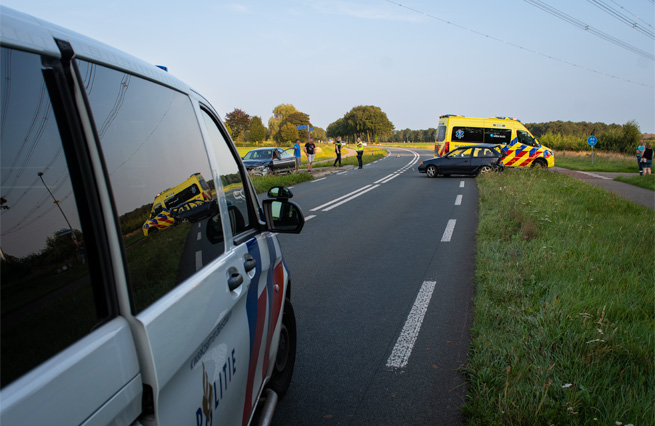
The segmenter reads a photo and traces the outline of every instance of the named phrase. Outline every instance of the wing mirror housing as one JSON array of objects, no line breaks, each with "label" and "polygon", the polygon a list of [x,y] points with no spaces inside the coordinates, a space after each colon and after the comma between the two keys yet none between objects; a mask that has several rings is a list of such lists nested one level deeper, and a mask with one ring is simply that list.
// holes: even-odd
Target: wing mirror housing
[{"label": "wing mirror housing", "polygon": [[269,189],[268,194],[267,194],[269,198],[287,200],[293,197],[293,195],[290,189],[286,187],[282,186],[276,186]]},{"label": "wing mirror housing", "polygon": [[295,203],[289,200],[293,195],[291,191],[285,187],[278,186],[271,188],[268,192],[269,198],[262,201],[262,206],[268,230],[272,232],[283,233],[300,233],[304,225],[305,219],[301,208]]}]

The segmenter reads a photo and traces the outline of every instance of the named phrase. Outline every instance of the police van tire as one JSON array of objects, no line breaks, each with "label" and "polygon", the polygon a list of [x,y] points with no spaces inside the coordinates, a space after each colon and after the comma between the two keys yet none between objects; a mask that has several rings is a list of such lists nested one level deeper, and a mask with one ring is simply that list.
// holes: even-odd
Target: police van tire
[{"label": "police van tire", "polygon": [[273,374],[268,386],[272,390],[280,396],[285,394],[290,384],[293,373],[295,363],[297,342],[295,314],[293,308],[289,299],[286,299],[282,320],[280,339],[277,352]]},{"label": "police van tire", "polygon": [[438,170],[436,166],[432,165],[428,165],[426,169],[426,176],[432,178],[437,177],[438,173]]},{"label": "police van tire", "polygon": [[539,158],[539,159],[534,160],[531,166],[531,167],[536,168],[536,167],[543,168],[547,168],[547,164],[546,163],[543,159]]}]

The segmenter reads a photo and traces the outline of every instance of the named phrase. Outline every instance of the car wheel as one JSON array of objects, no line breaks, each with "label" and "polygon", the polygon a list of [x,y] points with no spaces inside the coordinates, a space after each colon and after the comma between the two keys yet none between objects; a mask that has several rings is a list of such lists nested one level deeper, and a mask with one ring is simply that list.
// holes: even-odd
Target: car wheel
[{"label": "car wheel", "polygon": [[433,178],[437,176],[438,175],[438,171],[436,166],[432,165],[428,165],[426,169],[426,173],[427,177]]},{"label": "car wheel", "polygon": [[268,387],[280,396],[285,394],[290,384],[295,363],[297,339],[296,341],[296,323],[294,311],[291,302],[287,299],[285,303],[281,327],[280,337],[273,374]]},{"label": "car wheel", "polygon": [[490,166],[486,165],[480,168],[478,174],[482,174],[487,173],[492,171],[492,168]]},{"label": "car wheel", "polygon": [[536,167],[542,168],[547,168],[547,166],[546,162],[542,159],[537,159],[532,163],[531,167],[535,168]]}]

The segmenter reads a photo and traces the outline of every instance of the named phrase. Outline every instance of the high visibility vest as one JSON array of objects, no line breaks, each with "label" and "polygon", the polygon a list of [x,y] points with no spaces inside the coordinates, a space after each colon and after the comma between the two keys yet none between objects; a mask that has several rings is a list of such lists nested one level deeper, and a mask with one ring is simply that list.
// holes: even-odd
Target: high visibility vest
[{"label": "high visibility vest", "polygon": [[360,140],[359,142],[357,142],[356,146],[356,150],[363,150],[363,144]]}]

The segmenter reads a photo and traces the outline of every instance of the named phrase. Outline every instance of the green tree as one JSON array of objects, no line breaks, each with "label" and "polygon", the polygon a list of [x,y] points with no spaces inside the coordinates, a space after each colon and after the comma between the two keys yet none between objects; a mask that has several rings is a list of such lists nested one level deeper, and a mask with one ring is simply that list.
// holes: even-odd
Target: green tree
[{"label": "green tree", "polygon": [[371,137],[376,135],[384,137],[392,132],[394,128],[393,124],[389,121],[386,114],[379,107],[373,106],[358,106],[352,109],[344,117],[348,124],[349,130],[354,130],[355,135],[366,135],[367,142],[371,142]]},{"label": "green tree", "polygon": [[315,127],[313,131],[310,132],[310,136],[314,138],[316,140],[326,140],[327,138],[326,131],[323,129],[319,127]]},{"label": "green tree", "polygon": [[273,115],[268,121],[268,126],[270,137],[277,141],[276,136],[280,130],[283,121],[286,117],[292,113],[297,112],[297,109],[291,104],[280,104],[273,109]]},{"label": "green tree", "polygon": [[287,122],[286,124],[282,125],[277,135],[280,142],[291,142],[295,141],[298,137],[298,131],[295,125],[291,123]]},{"label": "green tree", "polygon": [[257,143],[261,142],[265,140],[267,134],[267,130],[265,126],[264,126],[260,117],[254,116],[251,120],[249,127],[250,141]]},{"label": "green tree", "polygon": [[251,117],[241,109],[235,108],[232,112],[228,113],[225,120],[232,130],[233,134],[232,135],[234,139],[238,139],[240,135],[248,129],[251,121]]}]

